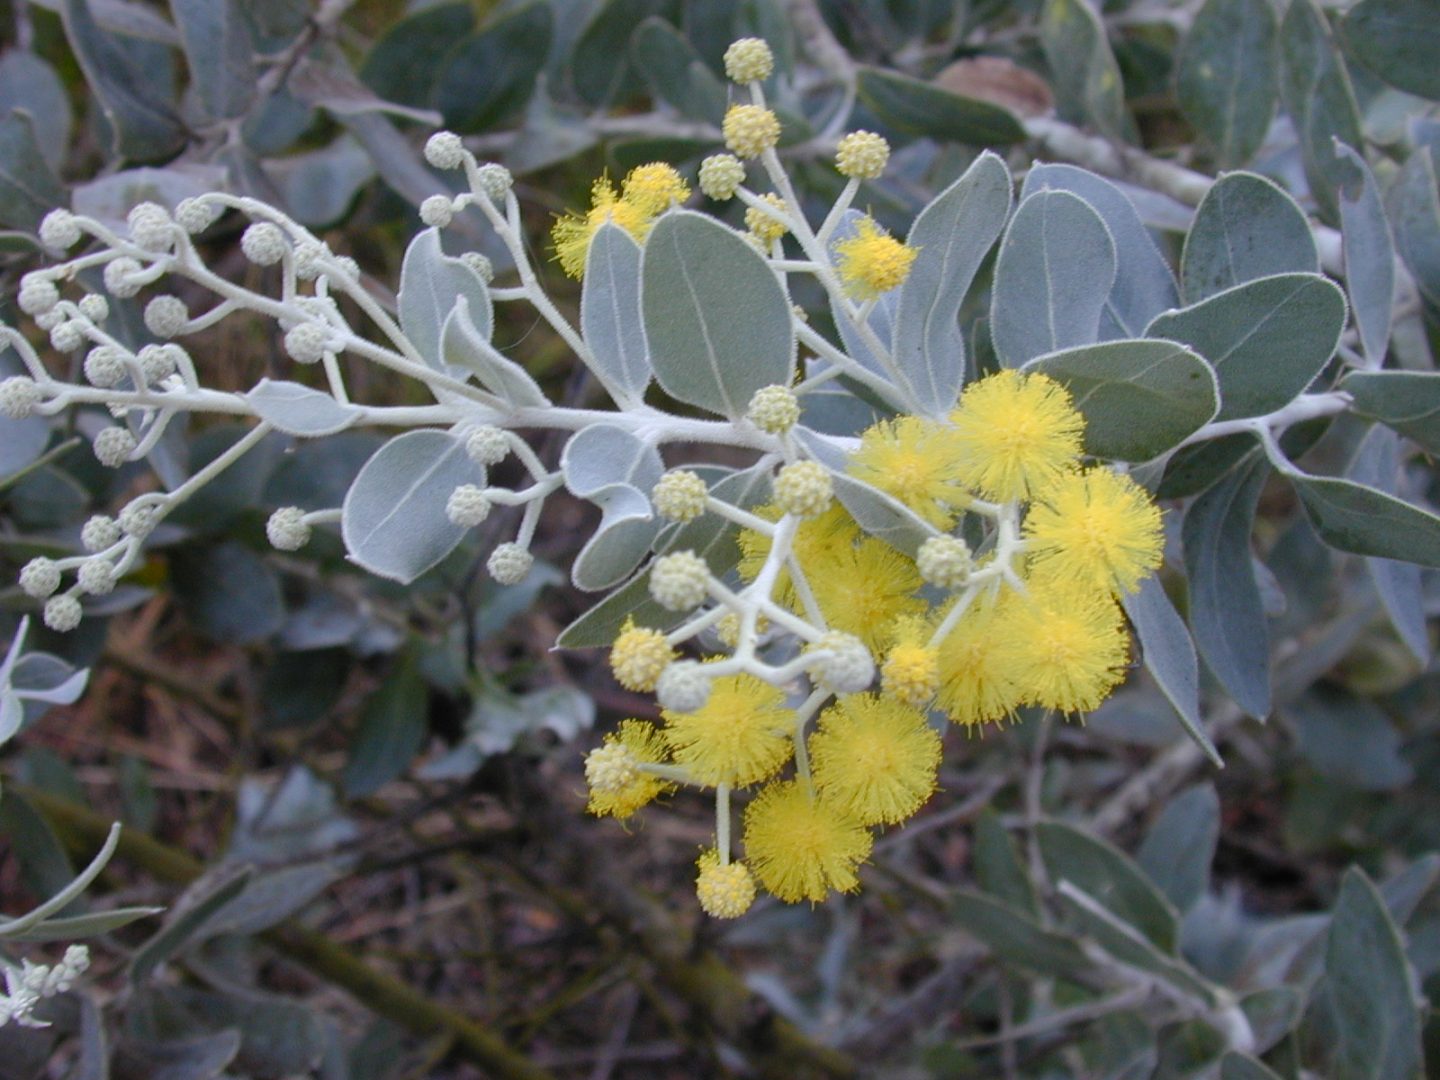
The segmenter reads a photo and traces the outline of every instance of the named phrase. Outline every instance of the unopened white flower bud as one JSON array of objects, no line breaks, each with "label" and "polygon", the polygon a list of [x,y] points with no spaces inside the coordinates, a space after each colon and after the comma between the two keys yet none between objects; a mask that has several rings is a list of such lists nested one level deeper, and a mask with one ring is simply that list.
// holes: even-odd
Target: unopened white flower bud
[{"label": "unopened white flower bud", "polygon": [[320,263],[328,254],[327,248],[318,242],[306,240],[297,244],[293,250],[293,266],[298,279],[307,281],[316,279],[320,273]]},{"label": "unopened white flower bud", "polygon": [[706,157],[699,167],[698,180],[701,191],[713,200],[724,201],[731,199],[745,179],[746,174],[745,167],[739,159],[729,153]]},{"label": "unopened white flower bud", "polygon": [[419,208],[419,216],[425,225],[439,228],[443,228],[449,225],[453,219],[453,209],[450,197],[442,195],[433,195],[424,199]]},{"label": "unopened white flower bud", "polygon": [[127,428],[112,426],[101,430],[94,439],[93,448],[97,460],[107,467],[118,468],[128,460],[129,456],[136,448],[137,444],[133,435]]},{"label": "unopened white flower bud", "polygon": [[170,295],[156,296],[146,306],[143,317],[146,328],[157,337],[167,339],[175,336],[183,330],[189,319],[188,309],[184,302],[177,297]]},{"label": "unopened white flower bud", "polygon": [[55,632],[66,633],[76,628],[82,620],[83,610],[79,601],[75,598],[67,594],[52,597],[47,602],[43,611],[43,620],[46,626]]},{"label": "unopened white flower bud", "polygon": [[89,552],[94,553],[106,550],[118,542],[122,534],[119,524],[112,518],[106,515],[96,515],[88,519],[81,530],[81,545]]},{"label": "unopened white flower bud", "polygon": [[760,388],[752,397],[747,410],[747,418],[759,429],[770,434],[782,434],[792,429],[799,419],[801,410],[796,394],[787,386],[775,384]]},{"label": "unopened white flower bud", "polygon": [[786,465],[779,470],[773,482],[773,501],[783,512],[803,518],[817,517],[828,509],[833,498],[833,481],[828,471],[817,462],[805,460]]},{"label": "unopened white flower bud", "polygon": [[617,740],[609,742],[592,750],[587,754],[584,767],[587,785],[592,792],[603,794],[611,794],[623,791],[639,777],[639,760],[629,748]]},{"label": "unopened white flower bud", "polygon": [[311,536],[311,528],[304,520],[304,511],[298,507],[291,506],[278,509],[272,513],[267,522],[266,529],[267,537],[272,546],[278,550],[287,551],[296,551],[306,546]]},{"label": "unopened white flower bud", "polygon": [[318,322],[302,322],[291,328],[284,336],[284,348],[288,355],[299,363],[310,364],[319,362],[327,351],[331,335],[329,328]]},{"label": "unopened white flower bud", "polygon": [[281,230],[271,222],[256,222],[247,227],[241,238],[241,249],[246,258],[256,265],[267,266],[275,264],[281,261],[289,247]]},{"label": "unopened white flower bud", "polygon": [[482,253],[476,252],[466,252],[460,255],[460,260],[471,269],[488,285],[494,280],[494,268],[490,259]]},{"label": "unopened white flower bud", "polygon": [[485,467],[493,466],[504,460],[510,450],[509,441],[503,429],[490,425],[483,425],[473,430],[466,439],[466,451],[471,460]]},{"label": "unopened white flower bud", "polygon": [[111,345],[99,345],[89,351],[84,362],[83,368],[86,379],[93,385],[102,389],[114,387],[124,378],[126,371],[124,362],[125,354],[119,347]]},{"label": "unopened white flower bud", "polygon": [[61,583],[61,572],[55,561],[45,557],[37,557],[26,563],[21,569],[18,580],[21,590],[27,595],[35,599],[43,599],[54,593]]},{"label": "unopened white flower bud", "polygon": [[194,198],[185,198],[175,207],[175,220],[188,234],[195,235],[201,233],[217,220],[221,213],[221,208],[209,202]]},{"label": "unopened white flower bud", "polygon": [[113,296],[120,299],[131,298],[138,294],[143,283],[138,279],[143,269],[138,261],[128,256],[120,256],[107,263],[103,272],[103,280],[106,290]]},{"label": "unopened white flower bud", "polygon": [[131,503],[122,509],[117,519],[119,526],[125,535],[138,539],[143,539],[153,531],[156,523],[155,509],[151,505],[140,503]]},{"label": "unopened white flower bud", "polygon": [[663,709],[677,713],[692,713],[704,707],[710,695],[711,681],[703,669],[703,665],[693,660],[679,660],[668,665],[658,678],[656,685],[656,699]]},{"label": "unopened white flower bud", "polygon": [[735,41],[726,49],[723,57],[726,74],[733,81],[739,84],[764,81],[774,72],[774,59],[770,46],[761,38],[743,38]]},{"label": "unopened white flower bud", "polygon": [[58,303],[60,296],[57,286],[50,278],[38,272],[30,272],[22,277],[16,303],[25,314],[37,316],[49,311]]},{"label": "unopened white flower bud", "polygon": [[174,353],[179,351],[178,346],[168,345],[148,345],[141,348],[137,356],[145,380],[150,384],[158,383],[175,372],[177,365]]},{"label": "unopened white flower bud", "polygon": [[481,488],[472,484],[465,484],[455,488],[447,500],[446,515],[453,524],[467,528],[478,526],[488,517],[492,505]]},{"label": "unopened white flower bud", "polygon": [[513,184],[513,177],[509,170],[503,166],[495,163],[487,163],[479,168],[476,176],[475,185],[478,190],[495,202],[503,201]]},{"label": "unopened white flower bud", "polygon": [[858,179],[875,179],[882,175],[888,162],[890,151],[889,143],[880,135],[863,130],[850,133],[841,138],[837,147],[836,163],[838,171],[846,177]]},{"label": "unopened white flower bud", "polygon": [[113,591],[117,581],[114,563],[102,558],[88,559],[78,568],[77,579],[81,590],[92,595],[106,595]]},{"label": "unopened white flower bud", "polygon": [[464,163],[465,153],[463,143],[459,135],[448,131],[440,131],[430,136],[424,147],[424,155],[427,162],[437,169],[448,170],[458,168]]},{"label": "unopened white flower bud", "polygon": [[34,317],[34,322],[37,327],[48,334],[58,326],[67,321],[68,317],[63,309],[57,306]]},{"label": "unopened white flower bud", "polygon": [[963,539],[947,535],[927,539],[921,545],[916,554],[916,568],[925,582],[946,589],[957,589],[967,584],[973,569],[973,561],[970,549]]},{"label": "unopened white flower bud", "polygon": [[72,352],[82,347],[87,340],[82,323],[72,319],[67,319],[54,326],[50,331],[50,341],[53,348],[59,352]]},{"label": "unopened white flower bud", "polygon": [[102,295],[90,293],[82,297],[77,306],[81,315],[96,324],[104,322],[109,316],[109,303]]},{"label": "unopened white flower bud", "polygon": [[669,520],[684,522],[692,521],[704,512],[708,495],[708,489],[703,479],[693,471],[680,469],[668,472],[661,477],[652,491],[652,500],[658,513]]},{"label": "unopened white flower bud", "polygon": [[20,420],[30,416],[34,409],[43,399],[43,394],[37,383],[29,376],[13,376],[0,381],[0,413],[11,419]]},{"label": "unopened white flower bud", "polygon": [[663,607],[676,612],[688,611],[698,606],[706,597],[711,576],[706,561],[692,551],[680,551],[661,556],[653,564],[649,584],[650,595]]},{"label": "unopened white flower bud", "polygon": [[162,252],[169,249],[173,241],[173,222],[167,210],[158,204],[151,202],[142,202],[133,207],[128,215],[127,221],[132,241],[143,250],[153,252]]},{"label": "unopened white flower bud", "polygon": [[830,652],[830,656],[817,662],[812,670],[821,683],[838,693],[858,693],[868,688],[874,678],[875,667],[873,658],[862,641],[854,635],[840,631],[830,631],[823,635],[811,648]]},{"label": "unopened white flower bud", "polygon": [[496,547],[487,560],[487,571],[496,582],[503,585],[517,585],[527,577],[534,563],[534,558],[530,552],[518,544],[507,542]]},{"label": "unopened white flower bud", "polygon": [[67,209],[60,208],[51,211],[42,219],[39,229],[39,238],[45,246],[54,250],[67,250],[80,240],[82,231],[74,215]]}]

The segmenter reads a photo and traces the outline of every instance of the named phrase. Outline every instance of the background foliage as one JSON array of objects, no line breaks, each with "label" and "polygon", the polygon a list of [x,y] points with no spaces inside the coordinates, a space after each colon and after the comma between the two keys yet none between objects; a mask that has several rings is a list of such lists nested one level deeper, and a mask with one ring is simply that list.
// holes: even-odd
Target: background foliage
[{"label": "background foliage", "polygon": [[[1294,425],[1275,448],[1243,429],[1148,464],[1174,535],[1165,582],[1204,665],[1160,681],[1178,621],[1156,590],[1132,602],[1147,667],[1084,725],[1049,726],[1037,717],[969,741],[952,732],[939,795],[915,825],[881,839],[861,897],[810,907],[763,906],[733,926],[701,922],[690,894],[690,866],[712,823],[682,800],[629,835],[584,818],[579,739],[654,705],[615,687],[595,651],[548,651],[589,602],[567,579],[596,511],[579,499],[550,505],[535,550],[544,559],[523,585],[503,590],[476,571],[508,520],[501,512],[406,588],[363,575],[326,531],[298,556],[268,550],[263,523],[274,506],[336,506],[381,439],[358,431],[311,442],[275,435],[155,536],[150,559],[65,638],[46,633],[17,685],[44,690],[91,666],[90,695],[43,717],[33,701],[6,762],[0,895],[13,913],[56,894],[120,818],[127,827],[100,887],[61,914],[159,904],[169,913],[106,933],[82,989],[48,1003],[49,1029],[0,1028],[0,1076],[265,1077],[796,1075],[1180,1077],[1420,1077],[1438,1032],[1426,999],[1440,989],[1440,692],[1431,652],[1440,538],[1434,519],[1440,289],[1440,8],[1431,0],[1156,3],[1020,3],[536,0],[515,4],[48,0],[12,5],[0,67],[0,256],[10,285],[39,258],[34,229],[53,205],[117,221],[132,204],[221,189],[271,200],[360,262],[376,294],[397,281],[419,201],[452,182],[423,163],[423,138],[442,124],[517,174],[537,250],[556,211],[584,203],[593,176],[662,158],[688,169],[714,149],[729,93],[719,56],[737,35],[771,41],[786,164],[822,212],[840,185],[827,160],[841,129],[882,130],[897,149],[890,174],[863,189],[864,204],[897,232],[988,147],[1025,178],[1010,231],[1037,239],[984,259],[962,319],[971,372],[1029,361],[1092,394],[1091,451],[1139,464],[1209,420],[1241,420],[1283,408],[1314,379],[1352,395],[1352,408]],[[95,415],[7,422],[0,446],[0,581],[34,555],[71,553],[82,521],[137,480],[96,467],[82,438]],[[509,311],[494,340],[558,404],[584,402],[589,389],[559,340]],[[215,333],[204,365],[221,388],[244,391],[273,370],[274,329]],[[183,477],[235,442],[239,428],[175,425],[155,460]],[[213,267],[240,280],[253,273],[224,231],[205,237]],[[506,252],[463,215],[451,230],[505,268]],[[1193,389],[1197,356],[1213,365],[1219,398]],[[13,627],[31,601],[8,587],[0,618]],[[400,405],[413,390],[370,375]]]}]

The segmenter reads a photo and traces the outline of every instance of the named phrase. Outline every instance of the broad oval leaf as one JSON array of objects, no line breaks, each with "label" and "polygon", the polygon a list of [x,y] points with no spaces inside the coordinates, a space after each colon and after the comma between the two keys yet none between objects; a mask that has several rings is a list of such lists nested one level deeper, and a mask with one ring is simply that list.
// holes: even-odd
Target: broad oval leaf
[{"label": "broad oval leaf", "polygon": [[1097,341],[1101,314],[1116,277],[1115,243],[1099,214],[1078,196],[1064,191],[1040,191],[1021,202],[1007,228],[995,268],[990,319],[991,338],[1002,365],[1014,368],[1044,354]]},{"label": "broad oval leaf", "polygon": [[1204,359],[1181,344],[1160,340],[1144,339],[1101,343],[1043,355],[1025,365],[1025,370],[1042,372],[1066,386],[1077,408],[1085,418],[1085,452],[1100,458],[1138,462],[1149,460],[1177,445],[1216,416],[1219,400],[1214,373]]},{"label": "broad oval leaf", "polygon": [[1189,305],[1252,279],[1293,272],[1318,273],[1318,254],[1308,220],[1296,201],[1269,179],[1252,173],[1234,172],[1222,176],[1203,197],[1186,239],[1181,260],[1182,292]]},{"label": "broad oval leaf", "polygon": [[1220,803],[1213,784],[1207,782],[1192,786],[1169,801],[1151,827],[1137,853],[1135,861],[1180,912],[1187,912],[1206,892],[1210,877],[1210,865],[1216,850],[1220,829]]},{"label": "broad oval leaf", "polygon": [[1345,324],[1346,305],[1343,293],[1332,281],[1313,273],[1277,275],[1247,282],[1214,295],[1187,308],[1158,316],[1146,330],[1147,335],[1186,343],[1207,359],[1214,368],[1220,391],[1220,419],[1265,415],[1287,405],[1313,381],[1333,356]]},{"label": "broad oval leaf", "polygon": [[861,66],[856,87],[860,99],[879,118],[902,131],[936,139],[983,146],[1019,142],[1026,137],[1024,128],[1011,112],[995,104],[963,96],[891,70]]},{"label": "broad oval leaf", "polygon": [[1039,849],[1052,882],[1069,881],[1097,900],[1114,915],[1138,930],[1162,952],[1173,954],[1177,947],[1178,921],[1173,906],[1130,858],[1104,840],[1070,825],[1056,822],[1042,822],[1035,828]]},{"label": "broad oval leaf", "polygon": [[753,394],[766,385],[791,383],[795,362],[795,338],[789,299],[763,257],[735,231],[703,214],[680,210],[665,214],[650,232],[641,261],[641,297],[645,331],[656,376],[663,389],[676,399],[734,419],[742,418]]},{"label": "broad oval leaf", "polygon": [[1308,517],[1323,541],[1338,550],[1413,563],[1429,567],[1440,567],[1440,518],[1381,491],[1344,479],[1314,476],[1292,471],[1285,474],[1294,486]]},{"label": "broad oval leaf", "polygon": [[638,400],[642,397],[652,374],[641,311],[640,292],[641,249],[626,231],[607,221],[596,232],[589,246],[583,280],[580,317],[583,336],[602,378]]},{"label": "broad oval leaf", "polygon": [[[46,132],[47,137],[37,148],[52,171],[61,169],[69,150],[72,121],[72,106],[64,85],[52,65],[30,52],[10,48],[0,58],[0,100],[6,103],[8,109],[28,113],[34,126]],[[0,152],[0,162],[11,168],[17,159],[10,151]],[[49,208],[63,204],[63,198],[40,207],[42,215]]]},{"label": "broad oval leaf", "polygon": [[501,354],[476,327],[471,317],[467,298],[462,295],[455,299],[454,308],[446,318],[442,331],[442,358],[447,368],[457,368],[472,372],[487,390],[516,408],[547,406],[551,403],[527,372],[516,363]]},{"label": "broad oval leaf", "polygon": [[256,77],[253,46],[238,0],[170,0],[170,8],[177,23],[192,81],[209,116],[214,119],[228,119],[243,116],[254,98]]},{"label": "broad oval leaf", "polygon": [[727,104],[726,87],[705,63],[690,41],[663,18],[651,17],[641,22],[630,38],[631,57],[654,96],[666,102],[686,116],[718,125],[722,123]]},{"label": "broad oval leaf", "polygon": [[1260,149],[1275,113],[1278,93],[1275,73],[1279,64],[1277,15],[1267,0],[1207,0],[1196,15],[1179,53],[1176,72],[1177,100],[1183,113],[1216,149],[1220,167],[1235,167],[1247,163]]},{"label": "broad oval leaf", "polygon": [[284,433],[304,437],[314,437],[338,433],[351,425],[363,415],[363,410],[352,404],[339,402],[331,395],[294,382],[265,378],[243,396],[259,417]]},{"label": "broad oval leaf", "polygon": [[467,529],[451,523],[444,509],[453,490],[463,484],[484,485],[484,471],[468,457],[463,441],[441,431],[419,430],[403,433],[383,445],[361,469],[345,496],[341,517],[342,535],[351,560],[374,574],[408,584],[446,557],[462,541]]},{"label": "broad oval leaf", "polygon": [[1076,939],[1044,928],[1027,913],[1013,905],[983,894],[961,889],[950,900],[955,925],[982,943],[1003,960],[1043,976],[1068,976],[1089,970],[1094,965]]},{"label": "broad oval leaf", "polygon": [[1384,370],[1373,372],[1351,372],[1340,384],[1340,388],[1353,396],[1352,408],[1356,414],[1375,420],[1412,439],[1431,452],[1440,453],[1440,373]]},{"label": "broad oval leaf", "polygon": [[374,694],[366,702],[340,779],[347,797],[354,799],[370,795],[403,773],[422,746],[428,726],[427,707],[429,692],[412,653],[408,651],[401,655],[396,669],[391,671]]},{"label": "broad oval leaf", "polygon": [[901,289],[891,332],[894,360],[909,394],[925,414],[939,416],[952,409],[965,376],[965,346],[958,324],[959,309],[978,269],[1003,228],[1011,207],[1011,182],[1008,170],[998,157],[987,150],[959,178],[923,209],[912,227],[906,243],[920,250]]},{"label": "broad oval leaf", "polygon": [[576,94],[588,105],[599,108],[641,89],[640,81],[633,70],[628,47],[632,31],[648,17],[665,15],[670,5],[664,0],[603,0],[580,33],[571,53],[568,66]]},{"label": "broad oval leaf", "polygon": [[1141,337],[1150,319],[1178,304],[1177,286],[1173,274],[1130,198],[1109,181],[1089,171],[1067,164],[1038,164],[1027,173],[1022,190],[1022,198],[1041,190],[1066,190],[1081,197],[1099,215],[1108,228],[1116,248],[1117,274],[1102,311],[1099,333],[1101,340]]},{"label": "broad oval leaf", "polygon": [[1440,100],[1440,67],[1435,62],[1440,53],[1440,6],[1433,0],[1361,0],[1346,12],[1339,28],[1348,52],[1384,81],[1402,90],[1434,100]]},{"label": "broad oval leaf", "polygon": [[443,68],[435,85],[434,103],[440,110],[449,129],[467,133],[487,130],[522,111],[538,85],[534,74],[543,67],[550,48],[554,17],[549,3],[535,2],[515,8],[456,43],[444,57]]},{"label": "broad oval leaf", "polygon": [[1123,596],[1121,602],[1139,640],[1145,666],[1175,710],[1186,732],[1217,767],[1224,767],[1219,753],[1201,725],[1198,661],[1189,630],[1171,604],[1158,577],[1152,574],[1143,579],[1137,592]]},{"label": "broad oval leaf", "polygon": [[1111,138],[1133,141],[1134,127],[1124,102],[1124,87],[1120,69],[1097,10],[1084,0],[1046,0],[1042,8],[1039,29],[1040,42],[1052,73],[1056,104],[1062,118],[1072,121],[1092,123]]},{"label": "broad oval leaf", "polygon": [[478,274],[460,260],[443,254],[438,229],[430,228],[419,232],[409,246],[402,264],[400,288],[397,298],[400,326],[426,363],[438,371],[444,371],[442,335],[447,320],[462,296],[467,302],[469,319],[476,331],[488,342],[493,332],[493,307],[488,288]]},{"label": "broad oval leaf", "polygon": [[1396,791],[1414,780],[1414,770],[1403,758],[1401,736],[1385,713],[1370,701],[1338,688],[1315,686],[1306,693],[1282,706],[1281,711],[1292,722],[1300,750],[1307,762],[1323,777],[1343,787],[1365,791]]},{"label": "broad oval leaf", "polygon": [[1390,332],[1395,282],[1395,249],[1380,192],[1374,176],[1365,160],[1350,147],[1336,142],[1335,153],[1355,170],[1338,188],[1346,288],[1366,360],[1377,369],[1383,363]]},{"label": "broad oval leaf", "polygon": [[34,121],[28,113],[12,110],[0,118],[0,226],[33,232],[51,208],[69,204],[64,189],[44,157],[42,141],[37,138]]},{"label": "broad oval leaf", "polygon": [[560,462],[569,492],[602,508],[602,521],[572,564],[571,577],[576,586],[590,592],[612,587],[625,579],[646,555],[664,524],[653,513],[648,494],[663,473],[664,466],[655,448],[615,425],[598,423],[581,430],[567,443]]},{"label": "broad oval leaf", "polygon": [[1262,720],[1270,710],[1269,642],[1263,604],[1253,571],[1250,541],[1255,510],[1269,467],[1264,458],[1256,454],[1247,465],[1235,469],[1191,502],[1182,524],[1184,559],[1189,585],[1189,618],[1196,645],[1207,664],[1230,696],[1249,714]]},{"label": "broad oval leaf", "polygon": [[1440,185],[1437,181],[1435,160],[1426,148],[1420,146],[1412,152],[1390,189],[1387,205],[1393,228],[1396,247],[1415,280],[1416,286],[1431,304],[1440,306]]},{"label": "broad oval leaf", "polygon": [[418,108],[428,108],[434,104],[434,87],[445,68],[434,61],[471,33],[475,23],[474,7],[464,0],[428,6],[392,23],[370,50],[360,70],[360,77],[375,94],[386,101]]}]

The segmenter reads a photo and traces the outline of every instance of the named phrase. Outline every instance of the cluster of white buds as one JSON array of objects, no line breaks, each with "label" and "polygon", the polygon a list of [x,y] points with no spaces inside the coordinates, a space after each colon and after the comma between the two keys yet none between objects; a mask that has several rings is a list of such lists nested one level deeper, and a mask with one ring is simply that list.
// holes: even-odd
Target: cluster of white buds
[{"label": "cluster of white buds", "polygon": [[62,959],[54,965],[36,964],[27,960],[17,967],[7,963],[5,967],[6,993],[0,996],[0,1028],[10,1022],[27,1027],[46,1027],[49,1023],[33,1018],[33,1010],[41,1001],[69,991],[90,965],[89,951],[84,945],[70,945]]}]

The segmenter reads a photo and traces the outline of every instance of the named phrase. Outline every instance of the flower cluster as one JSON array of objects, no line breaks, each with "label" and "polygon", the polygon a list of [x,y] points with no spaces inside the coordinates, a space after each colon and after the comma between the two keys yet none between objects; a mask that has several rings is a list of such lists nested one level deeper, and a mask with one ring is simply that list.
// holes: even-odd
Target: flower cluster
[{"label": "flower cluster", "polygon": [[691,194],[688,185],[669,164],[653,163],[635,168],[627,174],[618,192],[607,176],[596,179],[592,189],[592,206],[586,213],[570,212],[560,218],[553,227],[552,238],[556,258],[567,275],[578,279],[583,277],[590,244],[602,224],[611,223],[623,229],[638,243],[643,242],[656,217],[672,205],[683,202]]},{"label": "flower cluster", "polygon": [[0,1028],[11,1022],[24,1027],[47,1027],[49,1022],[35,1019],[31,1013],[41,1001],[70,990],[76,981],[89,968],[90,960],[88,948],[79,944],[68,947],[62,959],[54,965],[42,965],[26,960],[18,967],[5,964],[6,993],[0,996]]}]

